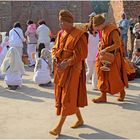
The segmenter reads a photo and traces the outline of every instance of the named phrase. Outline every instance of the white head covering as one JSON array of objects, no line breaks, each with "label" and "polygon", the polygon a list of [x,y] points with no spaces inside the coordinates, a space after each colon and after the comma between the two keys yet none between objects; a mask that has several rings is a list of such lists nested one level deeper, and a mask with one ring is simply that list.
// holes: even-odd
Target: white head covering
[{"label": "white head covering", "polygon": [[3,74],[4,73],[6,72],[8,67],[10,68],[8,70],[11,72],[19,72],[17,71],[25,72],[24,65],[22,61],[20,56],[19,55],[18,50],[17,52],[16,48],[11,47],[8,51],[5,57],[1,66],[1,70]]},{"label": "white head covering", "polygon": [[3,44],[4,43],[9,41],[9,37],[7,36],[5,36],[3,40]]},{"label": "white head covering", "polygon": [[1,45],[2,47],[9,46],[9,37],[7,36],[5,36],[3,40]]},{"label": "white head covering", "polygon": [[41,57],[43,57],[43,56],[47,58],[50,58],[51,57],[50,54],[51,53],[50,50],[48,50],[45,48],[41,50]]},{"label": "white head covering", "polygon": [[97,14],[94,12],[93,12],[89,15],[89,17],[93,17]]}]

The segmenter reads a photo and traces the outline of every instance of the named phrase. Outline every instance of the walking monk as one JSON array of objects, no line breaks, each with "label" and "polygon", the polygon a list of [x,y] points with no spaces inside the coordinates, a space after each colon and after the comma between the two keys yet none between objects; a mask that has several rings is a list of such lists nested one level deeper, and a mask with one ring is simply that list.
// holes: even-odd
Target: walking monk
[{"label": "walking monk", "polygon": [[59,22],[61,29],[58,33],[57,39],[55,45],[52,50],[52,52],[54,63],[54,74],[55,94],[55,98],[56,114],[61,116],[60,120],[57,125],[54,129],[50,131],[50,134],[55,135],[59,135],[66,118],[69,115],[76,114],[78,120],[70,127],[72,128],[76,128],[79,126],[83,125],[84,122],[80,112],[79,107],[82,107],[87,106],[86,84],[85,60],[87,56],[87,52],[88,34],[85,32],[74,27],[73,26],[74,19],[72,14],[69,11],[65,10],[61,10],[59,13]]},{"label": "walking monk", "polygon": [[[125,86],[128,87],[128,81],[126,71],[124,67],[124,58],[123,60],[124,53],[123,49],[122,42],[118,28],[112,23],[107,23],[102,15],[96,15],[93,19],[93,27],[98,29],[98,30],[102,31],[102,37],[99,44],[99,55],[98,55],[96,64],[98,80],[98,85],[97,83],[98,88],[101,92],[101,95],[97,98],[92,101],[96,103],[101,102],[107,102],[106,94],[109,93],[113,95],[114,94],[119,93],[118,101],[123,101],[125,97],[125,92],[124,88]],[[102,64],[100,59],[100,55],[104,55],[107,52],[113,54],[114,58],[114,60],[112,64],[110,66],[110,71],[104,71],[99,68],[103,65]]]}]

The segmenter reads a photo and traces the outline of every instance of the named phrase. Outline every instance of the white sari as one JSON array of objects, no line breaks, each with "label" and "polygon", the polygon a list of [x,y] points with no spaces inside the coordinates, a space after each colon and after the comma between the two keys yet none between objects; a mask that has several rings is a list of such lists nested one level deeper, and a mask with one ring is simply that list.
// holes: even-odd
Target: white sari
[{"label": "white sari", "polygon": [[49,64],[48,66],[48,61],[41,58],[38,58],[35,66],[34,72],[33,81],[38,84],[45,84],[51,81],[50,73]]},{"label": "white sari", "polygon": [[19,55],[19,54],[15,48],[10,48],[7,53],[5,57],[1,66],[1,72],[5,74],[5,79],[4,79],[7,85],[17,85],[21,86],[22,84],[22,76],[25,72],[24,65]]}]

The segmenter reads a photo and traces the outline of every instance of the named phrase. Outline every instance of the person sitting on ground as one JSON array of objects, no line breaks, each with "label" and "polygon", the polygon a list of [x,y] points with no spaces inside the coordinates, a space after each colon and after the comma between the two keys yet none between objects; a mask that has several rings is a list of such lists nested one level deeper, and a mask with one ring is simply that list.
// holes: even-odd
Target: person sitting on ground
[{"label": "person sitting on ground", "polygon": [[14,90],[18,88],[16,87],[21,87],[22,83],[22,76],[25,72],[24,65],[18,52],[16,48],[12,47],[8,50],[8,51],[5,57],[1,66],[1,72],[5,74],[5,78],[4,80],[8,86],[9,89]]},{"label": "person sitting on ground", "polygon": [[132,62],[136,65],[140,65],[140,16],[138,16],[137,21],[138,19],[138,23],[136,23],[133,29],[133,32],[135,35],[134,45],[132,57],[131,63]]},{"label": "person sitting on ground", "polygon": [[[3,41],[0,46],[0,67],[5,57],[9,47],[9,43],[8,40],[9,42],[9,37],[7,36],[6,35]],[[5,75],[1,73],[1,70],[0,73],[0,78],[3,78],[4,76]]]},{"label": "person sitting on ground", "polygon": [[50,68],[48,60],[46,58],[48,55],[48,51],[46,49],[42,49],[41,53],[41,57],[37,59],[37,60],[34,71],[33,81],[39,85],[42,86],[48,86],[52,85],[51,81],[51,77],[50,74],[52,70]]}]

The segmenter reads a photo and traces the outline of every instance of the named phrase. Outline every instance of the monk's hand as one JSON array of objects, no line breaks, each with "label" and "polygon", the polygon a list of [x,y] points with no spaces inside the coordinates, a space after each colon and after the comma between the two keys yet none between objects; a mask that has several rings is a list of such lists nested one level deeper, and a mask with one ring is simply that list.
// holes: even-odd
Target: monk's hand
[{"label": "monk's hand", "polygon": [[102,49],[104,50],[101,50],[100,54],[103,55],[105,54],[106,50],[107,49]]},{"label": "monk's hand", "polygon": [[53,62],[57,62],[57,57],[54,57],[53,60]]},{"label": "monk's hand", "polygon": [[58,67],[59,70],[63,70],[67,68],[68,64],[68,62],[69,61],[65,60],[61,62]]}]

